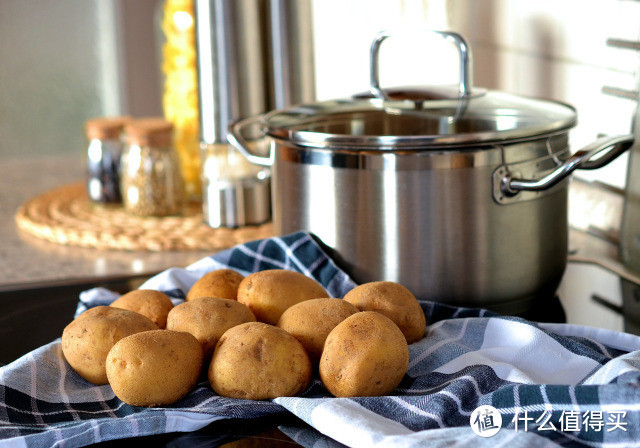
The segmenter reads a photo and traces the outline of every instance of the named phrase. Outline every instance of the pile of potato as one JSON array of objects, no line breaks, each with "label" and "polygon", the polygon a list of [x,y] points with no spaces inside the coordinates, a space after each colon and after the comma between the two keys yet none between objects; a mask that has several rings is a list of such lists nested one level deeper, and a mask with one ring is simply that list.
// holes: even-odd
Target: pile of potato
[{"label": "pile of potato", "polygon": [[174,307],[168,296],[155,290],[136,290],[125,294],[110,305],[91,308],[79,316],[64,329],[62,337],[62,352],[72,368],[85,379],[95,384],[110,384],[116,396],[128,404],[139,406],[157,406],[171,404],[187,395],[195,386],[205,366],[211,388],[220,396],[256,400],[301,394],[308,386],[316,370],[328,391],[338,397],[387,395],[397,387],[407,371],[409,356],[408,344],[421,340],[426,330],[426,320],[420,305],[410,291],[400,284],[383,281],[364,284],[350,291],[343,299],[331,298],[320,284],[300,273],[277,269],[258,272],[245,277],[230,269],[220,269],[204,275],[189,289],[185,302]]}]

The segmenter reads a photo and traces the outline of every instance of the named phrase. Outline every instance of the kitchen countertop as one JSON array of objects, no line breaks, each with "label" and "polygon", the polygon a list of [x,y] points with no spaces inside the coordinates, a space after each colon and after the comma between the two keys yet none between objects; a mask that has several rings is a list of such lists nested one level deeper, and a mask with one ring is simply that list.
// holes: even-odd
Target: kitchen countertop
[{"label": "kitchen countertop", "polygon": [[[18,230],[14,218],[15,212],[20,205],[37,195],[62,185],[83,180],[85,171],[83,157],[69,155],[6,160],[0,166],[0,242],[0,292],[32,287],[45,287],[51,285],[98,282],[103,280],[150,276],[167,268],[186,266],[206,256],[211,255],[210,251],[166,251],[160,252],[109,250],[102,250],[62,245],[42,240]],[[596,264],[640,285],[640,277],[620,262],[617,246],[580,230],[570,229],[569,236],[571,254],[570,261]]]},{"label": "kitchen countertop", "polygon": [[31,158],[4,160],[0,165],[0,242],[0,292],[37,286],[43,287],[64,283],[85,283],[107,279],[149,276],[173,266],[186,266],[212,253],[208,251],[168,251],[160,252],[105,250],[60,245],[39,239],[17,229],[14,216],[19,206],[37,195],[62,185],[83,180],[85,171],[83,158],[71,156],[46,156],[35,159]]}]

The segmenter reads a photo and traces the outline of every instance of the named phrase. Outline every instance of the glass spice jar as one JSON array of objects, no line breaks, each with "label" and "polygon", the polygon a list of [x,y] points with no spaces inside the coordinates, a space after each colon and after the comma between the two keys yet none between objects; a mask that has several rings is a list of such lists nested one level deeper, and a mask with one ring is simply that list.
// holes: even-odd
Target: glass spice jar
[{"label": "glass spice jar", "polygon": [[163,216],[180,214],[185,202],[185,193],[179,158],[173,144],[173,124],[166,120],[161,118],[136,119],[125,125],[126,143],[121,160],[121,184],[124,209],[134,214],[142,216]]},{"label": "glass spice jar", "polygon": [[88,143],[87,150],[87,192],[89,197],[93,202],[102,203],[120,203],[122,200],[120,186],[120,160],[123,147],[122,134],[124,126],[130,119],[129,117],[105,117],[88,120],[85,124],[85,131]]}]

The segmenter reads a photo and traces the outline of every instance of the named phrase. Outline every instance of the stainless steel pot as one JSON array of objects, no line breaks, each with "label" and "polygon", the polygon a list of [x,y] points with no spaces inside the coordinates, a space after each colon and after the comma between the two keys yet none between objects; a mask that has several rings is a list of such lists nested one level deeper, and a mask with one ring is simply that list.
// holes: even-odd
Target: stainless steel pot
[{"label": "stainless steel pot", "polygon": [[[312,232],[334,251],[337,262],[358,282],[389,280],[403,283],[419,298],[458,305],[479,306],[514,314],[528,311],[539,299],[552,297],[563,275],[567,257],[567,176],[576,169],[594,169],[605,165],[630,147],[634,139],[629,135],[602,138],[571,156],[568,146],[568,132],[577,122],[574,108],[557,102],[520,97],[472,87],[469,48],[463,37],[453,32],[439,33],[457,44],[461,59],[460,82],[452,92],[447,89],[415,92],[382,90],[378,84],[377,57],[380,44],[389,34],[381,33],[372,46],[372,69],[371,96],[296,106],[240,121],[230,127],[229,140],[253,163],[272,166],[275,232],[284,234],[302,229]],[[270,156],[260,156],[250,149],[247,136],[267,135]]]}]

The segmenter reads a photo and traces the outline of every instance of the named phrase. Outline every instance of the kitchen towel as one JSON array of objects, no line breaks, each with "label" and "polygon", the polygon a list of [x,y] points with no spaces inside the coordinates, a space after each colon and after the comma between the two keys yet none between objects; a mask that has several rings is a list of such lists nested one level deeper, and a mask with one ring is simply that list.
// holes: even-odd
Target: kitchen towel
[{"label": "kitchen towel", "polygon": [[[123,404],[108,386],[94,386],[77,375],[64,360],[58,339],[0,369],[0,446],[46,447],[51,446],[79,447],[102,441],[164,433],[194,431],[222,419],[247,419],[291,413],[310,425],[307,431],[281,429],[303,446],[402,447],[435,446],[608,446],[640,446],[640,336],[569,324],[540,324],[513,317],[502,317],[485,310],[458,308],[421,300],[429,328],[423,340],[411,345],[408,373],[391,396],[363,398],[332,398],[317,377],[301,396],[259,401],[232,399],[217,396],[204,378],[188,396],[171,406],[160,408],[142,408]],[[192,284],[205,273],[218,268],[232,268],[245,275],[261,270],[275,268],[299,271],[319,281],[333,297],[341,297],[356,285],[331,259],[309,233],[298,233],[248,243],[206,258],[186,268],[171,268],[148,280],[141,288],[161,290],[179,304]],[[77,314],[93,306],[109,304],[119,295],[100,287],[81,293]]]}]

